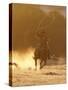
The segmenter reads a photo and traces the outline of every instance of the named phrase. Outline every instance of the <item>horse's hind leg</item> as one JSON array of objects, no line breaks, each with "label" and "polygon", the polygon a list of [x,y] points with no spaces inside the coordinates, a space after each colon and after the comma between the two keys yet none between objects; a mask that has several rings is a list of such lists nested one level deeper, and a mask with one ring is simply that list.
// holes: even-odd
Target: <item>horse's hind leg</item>
[{"label": "horse's hind leg", "polygon": [[46,60],[41,60],[40,65],[40,69],[42,69],[46,64]]},{"label": "horse's hind leg", "polygon": [[46,64],[46,60],[44,60],[44,67]]},{"label": "horse's hind leg", "polygon": [[44,68],[43,67],[43,61],[41,59],[40,64],[40,69]]}]

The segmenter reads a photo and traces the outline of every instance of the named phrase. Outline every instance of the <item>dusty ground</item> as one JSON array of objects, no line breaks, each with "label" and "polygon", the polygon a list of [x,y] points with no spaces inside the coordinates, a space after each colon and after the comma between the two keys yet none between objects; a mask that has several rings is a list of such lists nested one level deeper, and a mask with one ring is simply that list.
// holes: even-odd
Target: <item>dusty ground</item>
[{"label": "dusty ground", "polygon": [[64,65],[46,65],[43,69],[35,71],[35,70],[28,69],[30,70],[24,69],[24,70],[20,68],[13,68],[13,75],[12,73],[13,79],[12,77],[13,86],[17,86],[30,85],[40,85],[44,84],[42,85],[51,84],[61,84],[66,82],[66,72],[65,74],[66,70],[66,66]]},{"label": "dusty ground", "polygon": [[[43,67],[40,71],[39,68],[36,72],[36,70],[34,70],[35,66],[35,63],[33,57],[34,53],[33,53],[32,49],[28,49],[30,50],[26,53],[25,54],[21,53],[13,52],[13,55],[11,59],[10,57],[10,63],[12,60],[12,64],[13,62],[15,63],[19,66],[17,67],[14,65],[12,65],[9,67],[12,68],[12,79],[10,77],[10,81],[12,80],[12,84],[13,86],[17,86],[32,85],[40,85],[44,84],[42,85],[53,84],[61,84],[66,82],[66,59],[63,57],[59,57],[55,58],[54,55],[51,59],[47,60],[45,67]],[[38,67],[39,67],[39,61],[38,63]],[[11,73],[11,69],[10,70]],[[11,77],[11,74],[10,75]]]}]

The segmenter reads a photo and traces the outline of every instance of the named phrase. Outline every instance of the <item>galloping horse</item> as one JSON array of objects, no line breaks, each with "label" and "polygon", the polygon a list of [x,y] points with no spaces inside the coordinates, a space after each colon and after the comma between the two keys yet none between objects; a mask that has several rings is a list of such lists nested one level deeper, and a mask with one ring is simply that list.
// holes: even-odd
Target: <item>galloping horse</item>
[{"label": "galloping horse", "polygon": [[35,69],[37,69],[37,60],[40,59],[40,69],[44,67],[42,66],[45,66],[47,58],[48,59],[50,59],[50,54],[49,49],[47,43],[43,45],[43,43],[42,45],[41,43],[39,47],[36,47],[34,54],[34,57],[33,57],[35,61]]}]

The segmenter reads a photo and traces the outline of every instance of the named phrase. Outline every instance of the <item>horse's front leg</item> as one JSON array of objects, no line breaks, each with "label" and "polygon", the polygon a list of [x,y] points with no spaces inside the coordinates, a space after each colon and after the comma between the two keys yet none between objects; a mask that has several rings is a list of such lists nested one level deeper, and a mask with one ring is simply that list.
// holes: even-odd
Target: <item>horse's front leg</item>
[{"label": "horse's front leg", "polygon": [[35,59],[35,70],[37,70],[37,59]]}]

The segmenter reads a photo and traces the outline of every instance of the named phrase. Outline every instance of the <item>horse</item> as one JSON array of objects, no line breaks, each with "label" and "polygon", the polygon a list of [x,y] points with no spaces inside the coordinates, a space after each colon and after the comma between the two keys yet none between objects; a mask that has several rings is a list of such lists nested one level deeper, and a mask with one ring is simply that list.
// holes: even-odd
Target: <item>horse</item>
[{"label": "horse", "polygon": [[34,55],[33,59],[35,60],[35,70],[37,70],[37,61],[39,58],[40,62],[40,69],[42,69],[46,64],[46,60],[49,59],[50,59],[50,54],[49,49],[47,44],[43,46],[42,44],[40,48],[40,46],[35,48]]}]

